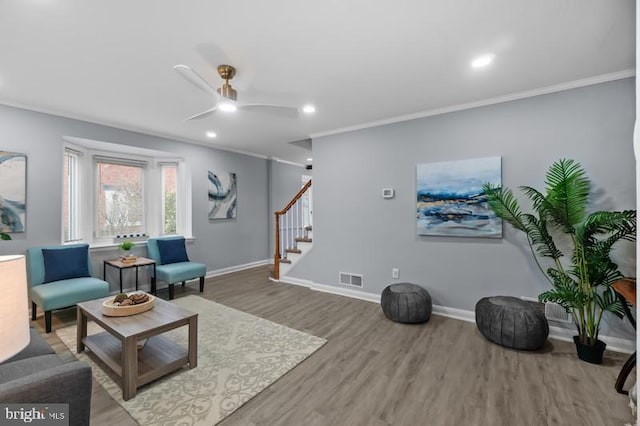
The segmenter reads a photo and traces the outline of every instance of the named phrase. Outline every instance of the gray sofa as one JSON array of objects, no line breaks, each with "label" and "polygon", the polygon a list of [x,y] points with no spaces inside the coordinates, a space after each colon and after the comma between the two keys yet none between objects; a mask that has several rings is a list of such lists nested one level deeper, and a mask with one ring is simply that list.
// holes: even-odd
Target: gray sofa
[{"label": "gray sofa", "polygon": [[91,367],[87,363],[80,361],[76,361],[69,363],[63,363],[36,330],[31,329],[31,340],[29,345],[22,351],[13,357],[0,364],[0,403],[69,403],[69,425],[76,426],[89,425],[92,387]]}]

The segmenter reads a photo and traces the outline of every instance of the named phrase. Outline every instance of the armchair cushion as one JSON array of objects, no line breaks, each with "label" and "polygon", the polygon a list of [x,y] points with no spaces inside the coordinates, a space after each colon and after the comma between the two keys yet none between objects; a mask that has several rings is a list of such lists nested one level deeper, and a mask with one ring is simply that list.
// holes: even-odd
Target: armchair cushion
[{"label": "armchair cushion", "polygon": [[157,278],[161,281],[172,284],[197,278],[206,276],[206,265],[201,263],[191,262],[181,262],[158,266],[156,268]]},{"label": "armchair cushion", "polygon": [[31,300],[39,306],[42,310],[47,311],[59,309],[75,305],[80,302],[99,298],[107,296],[109,292],[109,286],[107,282],[93,277],[82,277],[52,282],[45,285],[40,285],[30,288],[29,293]]},{"label": "armchair cushion", "polygon": [[88,265],[88,245],[80,245],[82,246],[51,248],[43,248],[42,251],[45,272],[44,279],[45,283],[68,279],[86,277],[90,276]]},{"label": "armchair cushion", "polygon": [[171,239],[158,239],[157,244],[160,257],[160,264],[162,265],[183,262],[189,262],[189,259],[186,250],[184,238],[173,238]]},{"label": "armchair cushion", "polygon": [[[51,311],[73,306],[80,302],[107,296],[109,292],[109,284],[105,281],[91,277],[91,267],[87,243],[62,246],[34,247],[27,249],[27,278],[29,289],[29,294],[31,301],[45,312],[45,328],[47,333],[51,331]],[[49,267],[56,268],[58,262],[65,263],[70,257],[74,257],[71,267],[63,272],[58,271],[53,273],[48,272]],[[73,278],[59,279],[63,276],[78,276],[82,276]],[[45,261],[45,252],[48,258],[48,262]],[[32,317],[35,319],[35,306]],[[68,250],[78,248],[77,252]],[[77,258],[70,253],[77,254]]]}]

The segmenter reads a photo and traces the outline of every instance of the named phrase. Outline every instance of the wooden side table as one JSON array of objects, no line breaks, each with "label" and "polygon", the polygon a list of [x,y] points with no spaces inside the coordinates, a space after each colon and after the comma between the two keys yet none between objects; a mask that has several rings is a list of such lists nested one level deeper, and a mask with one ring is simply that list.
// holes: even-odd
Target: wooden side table
[{"label": "wooden side table", "polygon": [[153,274],[151,280],[151,293],[155,295],[156,289],[156,261],[154,260],[138,256],[135,262],[127,263],[122,262],[121,259],[105,260],[103,266],[103,277],[106,282],[106,269],[107,265],[117,268],[119,271],[119,278],[120,292],[122,293],[123,289],[122,282],[122,272],[124,269],[135,268],[135,289],[138,290],[138,268],[142,266],[153,266]]},{"label": "wooden side table", "polygon": [[[626,315],[635,330],[636,328],[636,322],[632,315],[628,306],[627,307],[627,302],[633,306],[636,306],[637,301],[636,286],[636,282],[635,278],[626,278],[616,281],[613,285],[614,290],[618,293]],[[636,352],[634,352],[628,359],[623,366],[615,383],[615,388],[618,393],[627,394],[629,392],[623,389],[626,380],[633,369],[636,365]]]}]

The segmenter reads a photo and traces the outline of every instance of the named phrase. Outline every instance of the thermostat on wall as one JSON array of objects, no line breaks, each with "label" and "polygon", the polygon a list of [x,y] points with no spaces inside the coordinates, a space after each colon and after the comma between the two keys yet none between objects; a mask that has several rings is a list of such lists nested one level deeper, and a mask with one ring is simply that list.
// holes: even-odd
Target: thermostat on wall
[{"label": "thermostat on wall", "polygon": [[382,191],[382,197],[386,199],[389,199],[394,197],[394,189],[392,188],[383,188]]}]

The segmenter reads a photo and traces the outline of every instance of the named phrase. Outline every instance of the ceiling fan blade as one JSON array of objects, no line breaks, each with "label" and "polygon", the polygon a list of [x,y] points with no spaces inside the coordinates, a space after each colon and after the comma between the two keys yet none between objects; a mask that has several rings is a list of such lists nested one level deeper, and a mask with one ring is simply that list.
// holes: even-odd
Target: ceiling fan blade
[{"label": "ceiling fan blade", "polygon": [[202,77],[195,71],[187,65],[178,64],[172,68],[179,73],[185,79],[195,86],[208,93],[214,95],[217,99],[218,94],[215,88],[214,88]]},{"label": "ceiling fan blade", "polygon": [[189,117],[184,120],[187,121],[195,119],[200,119],[206,116],[215,112],[216,112],[217,108],[217,105],[207,110]]},{"label": "ceiling fan blade", "polygon": [[243,111],[258,112],[262,112],[279,116],[291,118],[298,118],[300,112],[299,108],[290,106],[267,104],[244,104],[239,106]]}]

